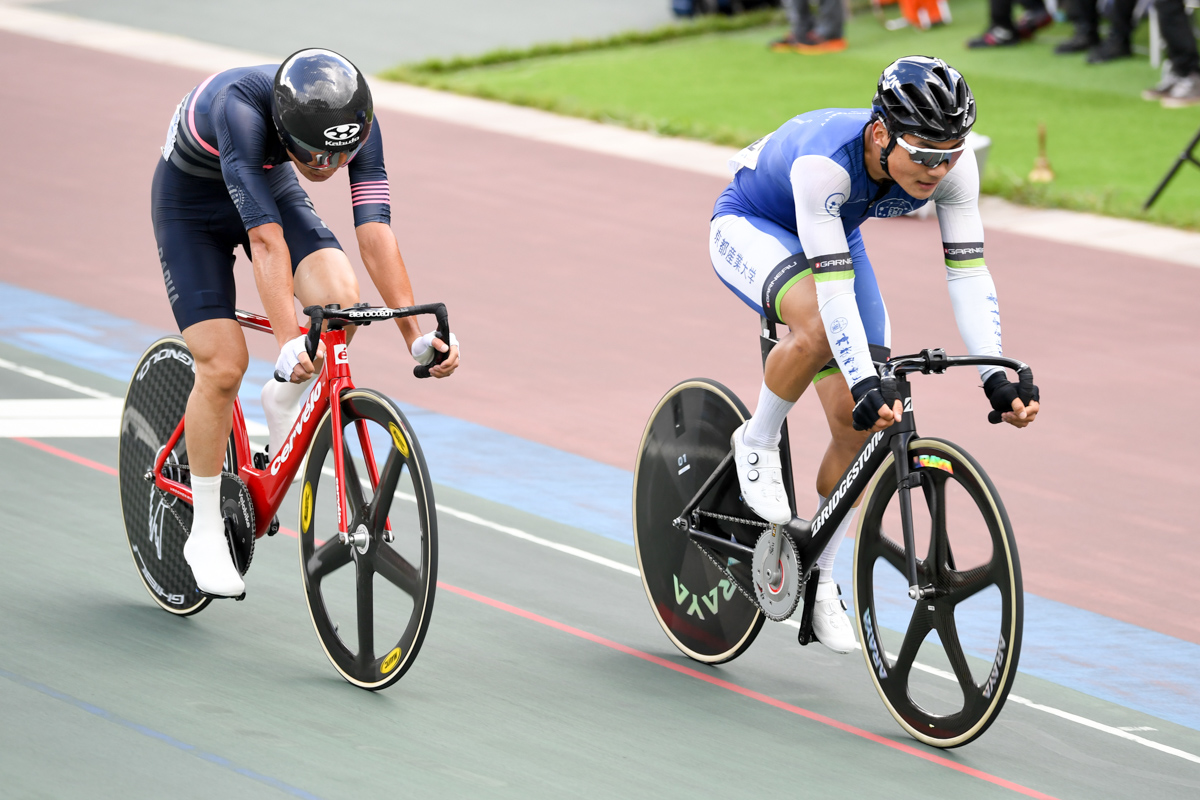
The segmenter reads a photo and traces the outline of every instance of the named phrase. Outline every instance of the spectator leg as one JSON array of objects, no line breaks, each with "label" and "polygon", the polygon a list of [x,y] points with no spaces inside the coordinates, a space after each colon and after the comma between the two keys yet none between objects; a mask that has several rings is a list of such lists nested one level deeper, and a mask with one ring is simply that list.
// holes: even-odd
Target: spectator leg
[{"label": "spectator leg", "polygon": [[1183,0],[1155,0],[1160,27],[1173,73],[1181,77],[1200,72],[1200,58],[1190,16],[1185,8]]}]

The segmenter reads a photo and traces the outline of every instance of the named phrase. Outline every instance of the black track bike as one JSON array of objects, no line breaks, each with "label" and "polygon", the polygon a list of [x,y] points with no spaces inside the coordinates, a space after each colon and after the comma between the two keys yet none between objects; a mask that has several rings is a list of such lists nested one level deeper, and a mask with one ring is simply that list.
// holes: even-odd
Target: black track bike
[{"label": "black track bike", "polygon": [[[903,421],[870,436],[827,500],[809,520],[797,517],[786,424],[781,445],[783,476],[794,519],[779,527],[763,522],[741,499],[730,443],[731,433],[750,416],[746,406],[722,384],[701,377],[677,384],[658,403],[644,431],[636,466],[634,492],[634,540],[643,584],[656,618],[672,642],[689,657],[711,665],[729,661],[748,649],[766,620],[786,621],[803,601],[798,642],[811,643],[819,557],[856,497],[863,495],[854,553],[853,610],[863,653],[876,689],[893,718],[913,737],[935,747],[957,747],[978,738],[999,715],[1016,676],[1023,624],[1023,592],[1015,538],[999,494],[980,465],[957,444],[917,435],[908,375],[939,374],[952,367],[986,365],[1016,370],[1023,402],[1031,396],[1033,376],[1029,366],[1009,358],[947,356],[943,350],[927,349],[916,355],[898,356],[878,365],[885,401],[902,400]],[[777,342],[774,324],[762,318],[763,358]]]}]

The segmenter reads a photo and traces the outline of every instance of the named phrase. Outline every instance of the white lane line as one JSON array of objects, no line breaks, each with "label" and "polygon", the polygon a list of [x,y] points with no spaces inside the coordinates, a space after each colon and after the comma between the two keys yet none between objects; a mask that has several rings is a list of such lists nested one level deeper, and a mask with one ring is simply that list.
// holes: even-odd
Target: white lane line
[{"label": "white lane line", "polygon": [[1103,732],[1129,740],[1150,748],[1196,763],[1200,763],[1200,757],[1190,753],[1156,742],[1141,737],[1117,727],[1110,726],[1058,709],[1033,702],[1025,698],[1009,694],[1009,700]]},{"label": "white lane line", "polygon": [[97,399],[113,398],[113,395],[79,384],[64,378],[48,374],[40,370],[22,365],[5,359],[0,358],[0,368],[12,371],[25,376]]},{"label": "white lane line", "polygon": [[[570,555],[635,576],[641,576],[637,568],[616,561],[581,549],[542,538],[516,528],[493,522],[477,515],[437,503],[438,512],[532,543]],[[395,495],[410,502],[416,502],[416,497],[398,490]],[[321,473],[334,478],[334,473],[330,467],[323,467]],[[359,480],[365,490],[370,492],[374,490],[368,482]]]},{"label": "white lane line", "polygon": [[101,399],[16,399],[0,400],[0,438],[82,438],[115,437],[119,435],[123,402],[121,398],[109,397]]},{"label": "white lane line", "polygon": [[[377,79],[371,79],[375,106],[456,125],[728,179],[727,160],[737,151],[701,141],[662,136],[492,101]],[[31,8],[0,4],[0,30],[156,63],[211,72],[239,66],[276,62],[284,53],[267,56],[177,36]],[[1018,206],[995,196],[980,199],[986,228],[1200,268],[1200,234],[1145,223],[1059,209],[1041,209]]]}]

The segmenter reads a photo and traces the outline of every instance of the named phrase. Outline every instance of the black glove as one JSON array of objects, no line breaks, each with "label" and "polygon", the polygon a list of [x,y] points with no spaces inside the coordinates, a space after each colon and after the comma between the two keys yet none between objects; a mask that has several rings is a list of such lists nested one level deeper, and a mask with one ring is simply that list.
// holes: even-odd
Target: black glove
[{"label": "black glove", "polygon": [[853,429],[863,431],[871,429],[879,417],[879,409],[886,404],[881,389],[881,380],[876,376],[871,376],[855,384],[851,389],[852,395],[856,402],[853,411]]},{"label": "black glove", "polygon": [[1037,386],[1030,383],[1028,392],[1017,383],[1011,382],[1003,370],[992,373],[986,380],[983,387],[986,395],[992,406],[993,411],[989,413],[988,419],[993,425],[1002,422],[1002,413],[1013,412],[1012,401],[1019,398],[1026,407],[1033,401],[1040,401],[1040,394]]}]

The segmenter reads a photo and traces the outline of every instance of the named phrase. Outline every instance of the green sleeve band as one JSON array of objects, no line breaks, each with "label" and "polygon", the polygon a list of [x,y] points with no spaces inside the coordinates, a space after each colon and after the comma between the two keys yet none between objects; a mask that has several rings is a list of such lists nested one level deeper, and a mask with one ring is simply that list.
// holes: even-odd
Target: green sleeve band
[{"label": "green sleeve band", "polygon": [[840,368],[835,366],[830,368],[821,370],[813,379],[812,383],[815,384],[827,377],[838,374],[840,374]]},{"label": "green sleeve band", "polygon": [[986,266],[984,258],[980,258],[962,261],[953,261],[949,259],[946,259],[945,263],[947,267],[954,268],[966,268]]},{"label": "green sleeve band", "polygon": [[843,271],[828,273],[818,273],[814,275],[816,282],[824,282],[842,280],[854,280],[854,270],[847,271]]}]

